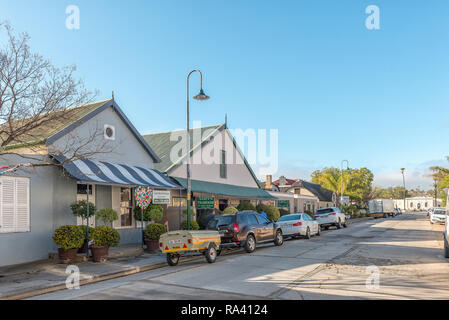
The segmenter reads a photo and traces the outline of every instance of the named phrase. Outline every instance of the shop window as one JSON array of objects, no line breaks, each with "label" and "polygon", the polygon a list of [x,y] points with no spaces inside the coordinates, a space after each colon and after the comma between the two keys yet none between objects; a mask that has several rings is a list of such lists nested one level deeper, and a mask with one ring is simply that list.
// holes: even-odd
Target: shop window
[{"label": "shop window", "polygon": [[[77,194],[80,195],[86,195],[87,193],[87,185],[85,184],[78,184],[77,187]],[[89,185],[89,195],[92,195],[92,189],[93,185]]]},{"label": "shop window", "polygon": [[121,227],[131,227],[132,225],[133,210],[132,189],[130,188],[121,188],[120,197],[120,217]]},{"label": "shop window", "polygon": [[227,177],[227,173],[226,156],[226,152],[225,150],[221,150],[221,154],[220,171],[220,178],[226,179]]},{"label": "shop window", "polygon": [[413,208],[413,202],[410,202],[410,207]]},{"label": "shop window", "polygon": [[0,233],[7,233],[30,232],[30,182],[28,178],[10,177],[2,177],[0,180]]},{"label": "shop window", "polygon": [[183,207],[187,207],[187,200],[186,198],[174,197],[172,199],[172,207],[179,207],[179,206]]}]

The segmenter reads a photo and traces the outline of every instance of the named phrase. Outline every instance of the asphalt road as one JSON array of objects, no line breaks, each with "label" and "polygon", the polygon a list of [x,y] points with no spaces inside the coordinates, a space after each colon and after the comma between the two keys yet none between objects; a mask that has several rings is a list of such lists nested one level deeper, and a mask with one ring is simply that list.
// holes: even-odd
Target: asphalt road
[{"label": "asphalt road", "polygon": [[275,247],[271,244],[260,247],[251,255],[242,252],[219,257],[216,263],[211,265],[204,260],[182,263],[176,267],[167,267],[121,278],[84,286],[77,290],[66,290],[31,298],[35,299],[118,299],[122,300],[131,299],[198,299],[240,300],[245,299],[443,299],[449,298],[449,261],[443,257],[442,226],[430,224],[424,214],[406,214],[395,218],[368,220],[350,225],[347,229],[324,231],[320,237],[315,237],[310,240],[303,239],[286,241],[282,247]]}]

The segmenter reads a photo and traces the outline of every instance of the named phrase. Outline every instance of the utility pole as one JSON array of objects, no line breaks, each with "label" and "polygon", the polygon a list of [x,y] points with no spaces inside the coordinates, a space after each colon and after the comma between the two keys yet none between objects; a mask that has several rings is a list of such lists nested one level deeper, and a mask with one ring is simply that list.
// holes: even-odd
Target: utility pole
[{"label": "utility pole", "polygon": [[401,168],[401,171],[403,179],[404,195],[404,212],[406,212],[406,193],[405,180],[405,176],[404,174],[405,168]]}]

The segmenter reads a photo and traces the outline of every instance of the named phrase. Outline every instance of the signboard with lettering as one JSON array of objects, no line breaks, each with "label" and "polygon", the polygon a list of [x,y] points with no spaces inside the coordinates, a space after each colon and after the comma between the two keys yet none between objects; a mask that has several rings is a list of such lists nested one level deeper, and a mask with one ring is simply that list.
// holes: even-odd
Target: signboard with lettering
[{"label": "signboard with lettering", "polygon": [[290,207],[290,201],[288,200],[278,200],[277,203],[277,207],[280,208],[285,208],[289,209]]},{"label": "signboard with lettering", "polygon": [[171,196],[170,191],[162,190],[153,190],[153,203],[156,204],[170,204],[171,202]]},{"label": "signboard with lettering", "polygon": [[215,207],[215,198],[213,197],[198,197],[196,200],[197,205],[197,209],[214,209]]}]

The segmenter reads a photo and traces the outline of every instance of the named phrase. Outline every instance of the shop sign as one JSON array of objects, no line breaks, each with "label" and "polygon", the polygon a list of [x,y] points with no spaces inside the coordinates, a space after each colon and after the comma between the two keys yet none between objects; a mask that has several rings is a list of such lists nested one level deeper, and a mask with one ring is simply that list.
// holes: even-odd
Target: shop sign
[{"label": "shop sign", "polygon": [[162,190],[153,190],[153,203],[156,204],[170,204],[171,202],[171,195],[170,191]]},{"label": "shop sign", "polygon": [[196,199],[197,205],[197,209],[214,209],[215,207],[215,198],[213,197],[199,197]]}]

